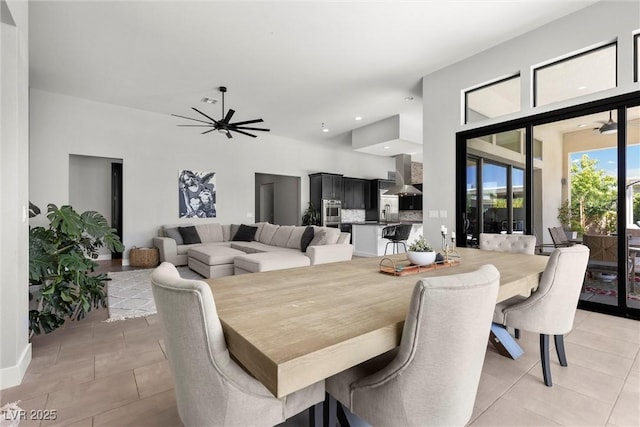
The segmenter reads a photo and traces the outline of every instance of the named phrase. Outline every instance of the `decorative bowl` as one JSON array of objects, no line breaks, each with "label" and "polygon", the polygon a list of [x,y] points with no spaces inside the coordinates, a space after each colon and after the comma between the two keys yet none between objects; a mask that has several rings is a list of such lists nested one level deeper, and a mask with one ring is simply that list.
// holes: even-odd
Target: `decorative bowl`
[{"label": "decorative bowl", "polygon": [[417,252],[407,251],[406,253],[407,257],[412,264],[417,265],[428,265],[432,264],[435,260],[436,256],[436,251],[424,252]]}]

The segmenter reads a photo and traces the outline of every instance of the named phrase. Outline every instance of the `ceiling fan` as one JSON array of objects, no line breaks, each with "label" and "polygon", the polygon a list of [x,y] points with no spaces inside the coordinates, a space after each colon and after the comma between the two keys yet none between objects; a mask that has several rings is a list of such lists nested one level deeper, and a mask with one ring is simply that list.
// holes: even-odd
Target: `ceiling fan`
[{"label": "ceiling fan", "polygon": [[602,126],[593,129],[595,132],[595,130],[599,131],[600,134],[612,134],[617,132],[618,128],[617,122],[613,121],[612,118],[612,113],[613,112],[609,111],[609,122],[599,121],[599,123],[602,123]]},{"label": "ceiling fan", "polygon": [[216,130],[221,133],[225,133],[228,138],[232,138],[231,131],[246,135],[254,138],[257,136],[245,131],[249,130],[254,131],[270,131],[270,129],[250,127],[246,127],[245,125],[256,123],[263,122],[263,119],[258,119],[243,121],[232,123],[230,122],[235,112],[233,109],[229,109],[225,116],[224,107],[224,98],[227,88],[223,86],[219,87],[219,89],[222,94],[222,119],[216,120],[194,107],[192,109],[206,118],[209,121],[173,114],[170,115],[203,123],[205,124],[179,125],[176,126],[191,127],[205,127],[212,128],[200,133],[205,134]]}]

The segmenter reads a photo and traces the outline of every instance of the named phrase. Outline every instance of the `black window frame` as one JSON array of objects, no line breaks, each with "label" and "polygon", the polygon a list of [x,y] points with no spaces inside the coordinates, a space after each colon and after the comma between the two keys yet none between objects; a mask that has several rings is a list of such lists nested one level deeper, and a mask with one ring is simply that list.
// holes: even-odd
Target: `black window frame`
[{"label": "black window frame", "polygon": [[514,74],[488,83],[487,83],[464,92],[464,124],[470,124],[468,121],[468,109],[469,111],[468,102],[468,95],[471,93],[508,81],[515,78],[521,78],[521,74],[522,73],[518,72]]},{"label": "black window frame", "polygon": [[634,56],[633,54],[634,60],[634,81],[639,83],[640,79],[640,69],[639,71],[640,65],[640,47],[639,49],[640,41],[640,33],[634,34],[633,44]]},{"label": "black window frame", "polygon": [[[538,107],[538,71],[566,62],[573,60],[577,58],[591,54],[600,50],[606,49],[615,46],[615,83],[614,88],[618,87],[618,45],[617,40],[610,43],[570,56],[566,57],[544,65],[537,67],[533,69],[533,107]],[[573,98],[567,98],[569,99],[554,102],[561,102],[570,99],[575,99]],[[543,105],[549,105],[548,103]]]}]

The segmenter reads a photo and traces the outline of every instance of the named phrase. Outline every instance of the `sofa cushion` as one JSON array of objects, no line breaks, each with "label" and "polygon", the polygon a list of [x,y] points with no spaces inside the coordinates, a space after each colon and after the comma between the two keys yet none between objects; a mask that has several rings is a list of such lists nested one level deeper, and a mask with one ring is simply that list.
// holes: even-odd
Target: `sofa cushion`
[{"label": "sofa cushion", "polygon": [[300,242],[300,251],[305,252],[315,236],[315,231],[313,227],[309,226],[304,230],[304,231],[301,237]]},{"label": "sofa cushion", "polygon": [[181,234],[184,244],[189,244],[202,243],[195,227],[196,226],[188,226],[186,227],[178,227],[179,233]]},{"label": "sofa cushion", "polygon": [[266,223],[267,222],[259,222],[254,224],[254,226],[258,228],[255,234],[254,240],[259,241],[260,237],[263,227]]},{"label": "sofa cushion", "polygon": [[285,248],[291,235],[293,230],[294,230],[295,226],[280,226],[272,238],[270,244],[276,246]]},{"label": "sofa cushion", "polygon": [[240,224],[232,224],[231,223],[230,228],[229,240],[233,240],[240,227]]},{"label": "sofa cushion", "polygon": [[280,252],[268,252],[264,253],[259,253],[237,256],[234,261],[235,268],[243,271],[252,272],[257,272],[277,270],[291,268],[309,266],[311,262],[309,258],[297,252],[298,255]]},{"label": "sofa cushion", "polygon": [[306,229],[306,226],[295,226],[286,245],[287,248],[296,249],[300,249],[301,239],[303,234]]},{"label": "sofa cushion", "polygon": [[267,245],[270,244],[273,237],[279,228],[281,226],[275,224],[265,223],[263,226],[259,236],[256,240]]},{"label": "sofa cushion", "polygon": [[181,245],[184,244],[182,237],[178,229],[178,227],[173,227],[169,228],[165,228],[164,231],[165,236],[171,238],[175,240],[177,245]]},{"label": "sofa cushion", "polygon": [[287,252],[298,253],[298,250],[269,245],[259,242],[253,241],[251,242],[232,242],[231,247],[242,251],[248,253],[273,252]]},{"label": "sofa cushion", "polygon": [[225,241],[226,242],[231,240],[230,229],[231,228],[230,224],[222,224],[221,227],[222,227],[223,237],[223,241]]},{"label": "sofa cushion", "polygon": [[[322,230],[325,231],[327,237],[325,243],[322,243],[328,245],[335,244],[337,243],[341,232],[339,228],[327,227],[321,227]],[[317,232],[317,228],[315,231]]]},{"label": "sofa cushion", "polygon": [[254,240],[257,231],[257,227],[245,225],[243,224],[239,226],[237,231],[234,235],[232,241],[241,241],[250,242]]},{"label": "sofa cushion", "polygon": [[199,224],[195,225],[196,230],[199,236],[202,243],[219,242],[223,242],[223,233],[221,224],[217,223],[207,223],[205,224]]},{"label": "sofa cushion", "polygon": [[187,244],[179,245],[177,247],[177,254],[180,255],[185,255],[187,254],[189,249],[201,246],[203,245],[200,243],[197,244],[191,244],[185,245]]},{"label": "sofa cushion", "polygon": [[229,247],[213,245],[201,245],[201,246],[190,248],[188,252],[188,256],[197,260],[209,266],[227,264],[233,264],[234,258],[240,255],[245,255],[245,253],[239,250],[233,249]]}]

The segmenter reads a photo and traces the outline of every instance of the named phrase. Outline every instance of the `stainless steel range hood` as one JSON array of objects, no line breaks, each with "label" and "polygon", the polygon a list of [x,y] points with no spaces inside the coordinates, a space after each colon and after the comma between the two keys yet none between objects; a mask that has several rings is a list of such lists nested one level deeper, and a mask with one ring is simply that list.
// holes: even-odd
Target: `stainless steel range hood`
[{"label": "stainless steel range hood", "polygon": [[411,185],[411,156],[407,154],[400,154],[395,156],[396,160],[395,185],[388,189],[384,194],[387,195],[391,195],[406,196],[423,194],[420,190]]}]

